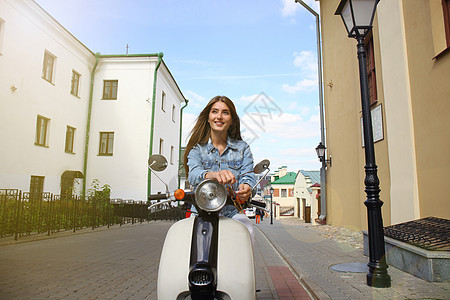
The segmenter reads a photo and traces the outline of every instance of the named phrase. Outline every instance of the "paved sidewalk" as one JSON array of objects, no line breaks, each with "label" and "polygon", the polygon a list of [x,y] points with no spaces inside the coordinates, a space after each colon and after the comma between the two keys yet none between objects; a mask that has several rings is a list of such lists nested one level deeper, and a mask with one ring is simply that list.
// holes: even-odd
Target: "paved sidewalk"
[{"label": "paved sidewalk", "polygon": [[368,263],[368,257],[363,256],[363,250],[355,248],[355,241],[351,238],[347,241],[344,236],[340,239],[345,243],[339,243],[323,236],[324,233],[298,219],[290,219],[274,220],[274,224],[270,226],[270,219],[264,219],[262,223],[256,225],[260,230],[270,241],[298,276],[302,282],[316,299],[450,299],[450,282],[431,283],[399,270],[394,267],[389,267],[388,272],[391,277],[392,287],[388,288],[373,288],[366,285],[366,270],[362,273],[338,272],[330,270],[330,266],[345,263]]}]

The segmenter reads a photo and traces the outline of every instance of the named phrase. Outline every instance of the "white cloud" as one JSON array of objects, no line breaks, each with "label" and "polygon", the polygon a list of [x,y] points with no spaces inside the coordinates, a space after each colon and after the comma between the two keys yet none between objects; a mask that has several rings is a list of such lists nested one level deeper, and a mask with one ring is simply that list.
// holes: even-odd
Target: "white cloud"
[{"label": "white cloud", "polygon": [[301,72],[306,72],[306,76],[309,77],[313,77],[317,76],[317,57],[312,51],[308,51],[304,50],[299,53],[298,52],[294,52],[294,66],[299,68],[303,71]]},{"label": "white cloud", "polygon": [[289,93],[296,93],[302,91],[311,91],[318,87],[317,72],[317,59],[313,52],[304,50],[300,52],[294,52],[294,58],[293,63],[295,67],[300,68],[303,79],[299,81],[294,85],[284,84],[282,86],[282,90]]},{"label": "white cloud", "polygon": [[314,137],[319,135],[319,118],[315,114],[311,115],[306,119],[302,118],[299,114],[286,113],[282,113],[279,115],[260,115],[256,118],[250,115],[244,115],[241,119],[241,132],[243,128],[247,131],[247,135],[253,134],[258,137],[263,135],[268,136],[269,140],[274,138],[292,139],[296,139]]},{"label": "white cloud", "polygon": [[[281,13],[283,17],[291,17],[295,15],[299,9],[300,8],[304,9],[307,13],[306,8],[305,8],[299,3],[297,3],[293,0],[281,0],[281,5],[282,5],[281,9]],[[304,0],[302,1],[306,4],[312,9],[319,14],[320,14],[320,5],[318,1],[312,0]]]},{"label": "white cloud", "polygon": [[203,109],[206,105],[208,102],[210,100],[192,91],[185,91],[184,94],[185,96],[189,101],[188,105],[194,107]]},{"label": "white cloud", "polygon": [[320,14],[320,6],[319,1],[313,0],[305,0],[302,2],[304,2],[311,8],[316,12],[319,14]]},{"label": "white cloud", "polygon": [[298,111],[301,116],[307,116],[311,114],[311,107],[301,106],[300,106],[298,101],[293,101],[295,102],[292,102],[287,105],[285,105],[287,111]]},{"label": "white cloud", "polygon": [[288,84],[283,84],[282,86],[282,90],[289,93],[295,93],[301,91],[310,91],[318,87],[318,83],[317,80],[307,79],[303,79],[302,81],[298,81],[295,85],[292,86]]},{"label": "white cloud", "polygon": [[282,16],[287,17],[295,15],[296,12],[299,6],[300,5],[294,2],[296,1],[292,0],[281,0],[282,8],[281,7],[281,12]]}]

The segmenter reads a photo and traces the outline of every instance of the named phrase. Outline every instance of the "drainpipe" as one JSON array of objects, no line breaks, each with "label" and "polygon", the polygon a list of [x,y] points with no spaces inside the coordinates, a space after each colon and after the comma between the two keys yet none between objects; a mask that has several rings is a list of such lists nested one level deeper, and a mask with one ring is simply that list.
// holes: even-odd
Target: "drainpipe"
[{"label": "drainpipe", "polygon": [[[159,68],[162,61],[163,53],[161,52],[157,54],[158,58],[158,61],[154,71],[153,93],[152,100],[152,112],[151,121],[150,136],[149,155],[150,157],[153,153],[153,142],[154,126],[155,112],[156,92],[157,74],[158,68]],[[147,195],[147,199],[149,198],[148,197],[151,193],[151,172],[148,168],[148,180]]]},{"label": "drainpipe", "polygon": [[[323,93],[322,86],[323,88],[322,73],[322,64],[321,51],[320,28],[320,21],[319,14],[304,2],[301,0],[295,0],[295,2],[299,3],[307,9],[316,19],[317,50],[318,68],[319,101],[320,119],[321,142],[325,147],[325,140],[324,117],[324,108]],[[321,214],[318,219],[325,222],[327,213],[326,208],[326,165],[327,167],[326,156],[323,162],[320,170],[321,192]]]},{"label": "drainpipe", "polygon": [[86,191],[87,169],[88,154],[89,144],[90,130],[91,116],[93,99],[93,95],[94,81],[96,69],[98,65],[101,54],[97,52],[95,55],[95,62],[93,68],[91,72],[90,81],[90,91],[89,98],[88,111],[86,127],[85,143],[84,160],[83,173],[84,175],[83,180],[82,197],[86,196]]},{"label": "drainpipe", "polygon": [[[188,104],[189,100],[187,99],[185,99],[185,104],[180,110],[180,130],[179,147],[179,167],[182,160],[181,153],[182,132],[182,126],[183,110]],[[178,188],[180,188],[180,179],[181,181],[180,168],[178,171]]]}]

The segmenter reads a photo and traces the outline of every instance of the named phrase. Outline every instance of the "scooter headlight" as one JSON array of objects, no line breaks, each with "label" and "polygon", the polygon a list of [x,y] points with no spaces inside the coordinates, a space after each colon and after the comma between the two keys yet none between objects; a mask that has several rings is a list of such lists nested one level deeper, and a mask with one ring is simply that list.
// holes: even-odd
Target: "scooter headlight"
[{"label": "scooter headlight", "polygon": [[200,209],[209,212],[214,212],[218,211],[224,207],[227,199],[227,194],[226,190],[224,186],[220,184],[215,180],[207,179],[209,180],[205,180],[198,185],[195,192],[196,197],[196,203]]}]

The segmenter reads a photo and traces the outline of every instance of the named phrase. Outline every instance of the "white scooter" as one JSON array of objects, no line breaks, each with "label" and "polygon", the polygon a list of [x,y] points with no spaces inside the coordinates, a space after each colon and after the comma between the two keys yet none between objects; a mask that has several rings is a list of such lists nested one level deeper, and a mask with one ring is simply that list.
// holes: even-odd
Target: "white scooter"
[{"label": "white scooter", "polygon": [[[237,201],[224,186],[213,180],[205,180],[198,185],[195,192],[179,189],[173,192],[169,192],[166,184],[166,193],[150,195],[148,200],[164,200],[149,207],[149,208],[169,202],[182,200],[195,206],[198,212],[196,216],[179,221],[170,227],[165,240],[160,260],[157,285],[157,296],[159,300],[182,299],[256,299],[255,276],[252,243],[249,232],[245,225],[233,219],[219,216],[219,212],[225,205],[228,198]],[[149,167],[156,176],[162,181],[153,171],[163,171],[167,165],[167,161],[162,155],[152,155],[149,160]],[[255,166],[255,175],[267,171],[263,178],[269,171],[269,160],[264,160]],[[257,206],[264,208],[266,204],[253,200],[249,200],[237,207]]]}]

